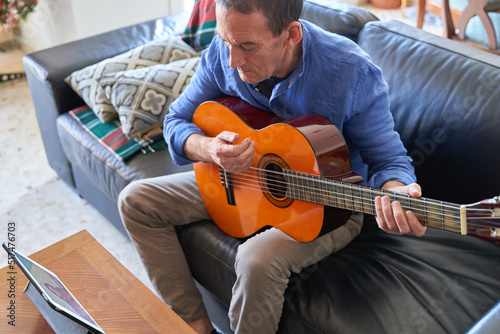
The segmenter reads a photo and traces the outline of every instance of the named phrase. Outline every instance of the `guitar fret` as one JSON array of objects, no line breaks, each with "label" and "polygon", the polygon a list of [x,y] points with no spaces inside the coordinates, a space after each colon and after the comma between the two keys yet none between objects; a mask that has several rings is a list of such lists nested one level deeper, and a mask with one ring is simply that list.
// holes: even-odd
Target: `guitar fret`
[{"label": "guitar fret", "polygon": [[306,193],[306,197],[308,202],[313,202],[314,204],[314,195],[315,195],[313,191],[312,192],[313,187],[311,185],[311,180],[309,175],[307,175],[306,179],[306,183],[307,187],[305,193]]},{"label": "guitar fret", "polygon": [[428,226],[433,227],[433,228],[444,229],[444,227],[442,224],[442,220],[440,216],[440,209],[437,204],[430,202],[428,202],[427,216],[428,218]]},{"label": "guitar fret", "polygon": [[328,190],[327,183],[325,182],[321,182],[321,189],[322,195],[321,193],[322,200],[322,204],[326,206],[328,206],[329,202]]},{"label": "guitar fret", "polygon": [[446,220],[444,215],[443,202],[440,202],[440,206],[441,220],[441,225],[443,230],[446,230]]},{"label": "guitar fret", "polygon": [[292,178],[289,171],[285,170],[284,171],[284,178],[287,184],[287,190],[285,196],[289,198],[295,198],[294,195],[294,187],[295,183],[293,181],[292,183]]},{"label": "guitar fret", "polygon": [[287,188],[286,197],[296,199],[300,199],[298,198],[299,196],[297,186],[297,173],[293,171],[289,170],[284,170],[284,174],[285,180],[287,184]]},{"label": "guitar fret", "polygon": [[301,177],[299,177],[297,178],[298,182],[297,181],[298,187],[297,198],[300,200],[305,200],[305,197],[302,195],[304,195],[303,190],[304,189],[303,180]]},{"label": "guitar fret", "polygon": [[358,186],[357,187],[352,189],[351,192],[353,196],[353,210],[357,212],[363,212],[361,197],[361,189],[358,184]]},{"label": "guitar fret", "polygon": [[460,232],[460,211],[459,207],[455,207],[457,208],[451,208],[443,209],[443,217],[445,229],[448,231],[456,232]]},{"label": "guitar fret", "polygon": [[331,183],[326,187],[328,188],[330,193],[334,195],[329,196],[328,205],[333,207],[335,204],[336,195],[335,188],[335,183]]},{"label": "guitar fret", "polygon": [[342,182],[338,182],[335,187],[336,199],[336,203],[337,207],[344,209],[343,197],[342,188],[341,186]]},{"label": "guitar fret", "polygon": [[343,181],[342,183],[343,187],[342,188],[342,196],[344,205],[344,209],[349,210],[350,210],[350,202],[348,198],[348,189],[344,186],[346,185]]},{"label": "guitar fret", "polygon": [[402,203],[402,205],[402,206],[408,208],[406,209],[411,211],[411,208],[412,204],[411,206],[412,199],[410,195],[407,195],[403,198],[402,202],[406,202],[404,204]]},{"label": "guitar fret", "polygon": [[320,198],[321,192],[319,186],[318,188],[319,183],[318,181],[311,178],[311,181],[312,185],[310,189],[311,189],[312,196],[314,199],[314,203],[320,204],[321,202],[321,196]]},{"label": "guitar fret", "polygon": [[423,201],[416,201],[413,206],[412,209],[413,212],[419,221],[423,223],[425,225],[427,225],[427,221],[425,215],[425,200],[421,200]]},{"label": "guitar fret", "polygon": [[313,202],[312,199],[311,188],[310,183],[310,179],[308,175],[305,178],[305,192],[304,190],[305,197],[307,202]]},{"label": "guitar fret", "polygon": [[352,192],[350,187],[344,187],[344,196],[346,205],[346,209],[349,210],[353,210]]},{"label": "guitar fret", "polygon": [[372,214],[370,215],[374,215],[376,214],[374,206],[374,199],[373,190],[372,188],[368,188],[365,192],[366,192],[370,195],[368,196],[364,196],[363,201],[363,205],[365,208],[369,208],[371,210],[365,210],[365,213]]},{"label": "guitar fret", "polygon": [[316,203],[316,193],[314,190],[314,184],[311,178],[312,177],[308,175],[307,178],[307,192],[309,197],[309,201],[312,203]]},{"label": "guitar fret", "polygon": [[428,225],[429,223],[429,219],[427,209],[428,211],[427,202],[424,198],[424,208],[423,206],[424,218],[425,224]]},{"label": "guitar fret", "polygon": [[321,182],[322,190],[322,201],[323,205],[328,205],[329,200],[329,196],[327,184],[326,182]]},{"label": "guitar fret", "polygon": [[302,179],[298,174],[296,178],[297,182],[297,197],[299,200],[303,200],[305,199],[303,195],[303,181]]}]

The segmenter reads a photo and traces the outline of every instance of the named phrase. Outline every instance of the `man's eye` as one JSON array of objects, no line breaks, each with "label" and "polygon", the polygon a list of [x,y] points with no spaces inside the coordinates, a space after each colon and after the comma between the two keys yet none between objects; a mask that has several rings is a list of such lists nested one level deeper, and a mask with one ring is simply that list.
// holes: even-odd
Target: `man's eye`
[{"label": "man's eye", "polygon": [[240,46],[243,50],[248,51],[252,51],[255,47],[255,45],[250,43],[248,44],[243,44]]}]

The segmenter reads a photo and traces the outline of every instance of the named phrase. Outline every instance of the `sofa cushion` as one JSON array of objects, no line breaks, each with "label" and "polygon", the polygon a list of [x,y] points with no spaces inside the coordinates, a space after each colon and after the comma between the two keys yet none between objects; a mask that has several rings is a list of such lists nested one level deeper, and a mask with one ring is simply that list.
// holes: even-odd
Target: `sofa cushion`
[{"label": "sofa cushion", "polygon": [[118,114],[124,134],[129,137],[139,137],[156,127],[161,127],[164,117],[168,113],[170,105],[182,92],[189,83],[197,68],[200,57],[178,60],[167,64],[163,64],[103,75],[100,82],[99,86]]},{"label": "sofa cushion", "polygon": [[154,153],[142,154],[140,153],[132,157],[125,163],[98,141],[98,139],[83,128],[80,122],[74,119],[68,112],[59,116],[57,120],[57,128],[64,152],[72,165],[77,167],[86,174],[86,177],[115,203],[121,190],[129,183],[134,180],[139,179],[158,176],[180,172],[193,169],[191,165],[181,167],[173,164],[167,149],[163,149]]},{"label": "sofa cushion", "polygon": [[[434,229],[429,229],[424,237],[390,235],[380,230],[372,217],[368,217],[359,236],[344,249],[320,262],[304,269],[298,274],[292,275],[286,292],[283,313],[278,333],[286,334],[331,333],[375,333],[379,334],[392,333],[462,333],[471,326],[500,299],[500,269],[498,263],[500,256],[500,247],[472,236],[466,236]],[[235,279],[234,263],[238,245],[245,240],[227,236],[213,222],[205,221],[182,227],[179,232],[179,239],[186,254],[193,277],[212,293],[228,309],[231,297],[231,289]]]},{"label": "sofa cushion", "polygon": [[65,80],[82,98],[85,102],[96,114],[103,123],[116,117],[116,112],[109,100],[106,97],[99,85],[102,76],[106,74],[161,64],[166,64],[181,59],[189,58],[199,55],[192,48],[181,40],[179,36],[173,35],[169,35],[167,38],[160,40],[147,43],[124,53],[89,66],[85,67],[70,74]]},{"label": "sofa cushion", "polygon": [[412,159],[425,197],[465,204],[471,203],[498,195],[500,191],[500,174],[496,168],[500,163],[499,147],[500,139],[498,106],[500,106],[500,57],[451,40],[441,38],[397,21],[369,22],[360,33],[358,43],[372,58],[375,64],[380,66],[389,85],[391,108],[397,129]]}]

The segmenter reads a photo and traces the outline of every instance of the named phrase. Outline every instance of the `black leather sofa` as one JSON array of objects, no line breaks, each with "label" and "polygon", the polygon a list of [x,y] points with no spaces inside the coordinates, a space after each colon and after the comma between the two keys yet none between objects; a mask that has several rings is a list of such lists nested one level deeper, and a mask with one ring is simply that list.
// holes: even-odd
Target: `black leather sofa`
[{"label": "black leather sofa", "polygon": [[[492,241],[429,228],[424,237],[388,235],[377,228],[372,217],[366,217],[361,235],[343,250],[292,277],[287,291],[279,333],[452,333],[498,331],[500,307],[492,308],[500,299],[500,247]],[[391,107],[397,128],[414,162],[418,179],[424,190],[424,196],[438,200],[466,204],[497,196],[500,191],[500,130],[500,58],[449,40],[434,36],[399,22],[381,22],[366,10],[334,1],[305,1],[303,17],[329,30],[346,36],[357,42],[382,69],[390,87]],[[66,113],[84,103],[62,80],[71,72],[168,34],[182,31],[189,17],[185,12],[27,55],[24,64],[49,162],[65,182],[95,207],[124,234],[115,202],[121,189],[132,180],[188,170],[191,166],[180,167],[173,164],[166,150],[135,157],[126,163],[117,160]],[[179,238],[185,250],[193,275],[199,284],[213,321],[222,332],[230,333],[226,314],[235,277],[233,267],[237,246],[244,241],[225,235],[212,221],[203,221],[179,230]],[[500,215],[498,210],[487,213]]]}]

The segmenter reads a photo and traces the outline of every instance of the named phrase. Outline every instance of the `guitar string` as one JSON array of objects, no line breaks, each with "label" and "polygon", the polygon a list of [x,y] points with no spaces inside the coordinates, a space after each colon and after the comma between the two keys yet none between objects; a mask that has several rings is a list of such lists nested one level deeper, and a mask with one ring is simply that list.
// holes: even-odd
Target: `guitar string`
[{"label": "guitar string", "polygon": [[[455,223],[443,220],[442,222],[434,222],[430,220],[427,222],[427,226],[444,230],[460,233],[461,231],[461,223]],[[477,224],[468,222],[467,225],[468,232],[474,232],[477,228],[481,228],[492,227],[500,228],[500,222],[496,222],[488,223],[492,226],[487,226],[483,224]],[[262,191],[259,186],[245,186],[250,184],[248,183],[243,183],[239,184],[233,183],[238,186],[238,187],[254,191]],[[470,217],[466,219],[469,221],[476,219],[480,220],[489,219],[493,219],[488,217]],[[442,214],[435,211],[427,210],[428,212],[432,212],[434,215],[443,216]],[[461,218],[457,216],[448,215],[448,217],[452,217],[458,220]],[[353,211],[357,211],[355,207],[353,207]],[[372,211],[371,215],[374,215],[373,210]],[[426,216],[432,216],[430,213]],[[358,201],[357,203],[364,203]]]},{"label": "guitar string", "polygon": [[[357,201],[357,197],[355,195],[346,193],[321,189],[320,195],[329,195],[333,194],[341,196],[345,198],[346,202],[350,202],[351,208],[356,210],[356,204],[359,206],[364,206],[369,205],[372,214],[374,214],[373,204],[361,201]],[[434,225],[449,229],[451,222],[445,220],[444,218],[450,218],[460,220],[460,216],[453,215],[449,213],[443,214],[442,210],[435,211],[434,209],[425,210],[428,212],[427,216],[437,215],[443,217],[443,223],[428,222],[428,226]],[[245,188],[252,190],[261,190],[257,180],[255,180],[255,176],[247,173],[233,173],[234,175],[243,176],[250,176],[251,180],[247,178],[243,180],[250,180],[250,183],[240,183],[239,186],[250,184],[253,188],[247,187]],[[459,205],[452,206],[444,202],[434,201],[434,204],[431,202],[434,200],[429,200],[424,204],[428,205],[436,205],[450,208],[455,211],[459,210]],[[272,180],[276,183],[280,183],[286,185],[283,187],[275,187],[275,189],[270,188],[268,183],[267,188],[271,191],[275,190],[284,193],[286,193],[288,183],[282,181]],[[368,189],[359,189],[360,191],[374,193],[380,193],[384,195],[394,195],[392,192],[380,191],[368,187]],[[305,175],[303,176],[299,174],[294,176],[310,182],[310,181],[317,182],[317,180],[311,179]],[[401,202],[402,207],[415,211],[419,209],[403,203]],[[317,190],[316,188],[298,184],[295,185],[300,188],[312,190]],[[341,188],[352,188],[352,185],[343,184],[338,181],[336,181]],[[282,176],[286,174],[274,171],[262,170],[265,172],[272,173],[276,173]],[[474,211],[482,211],[490,213],[491,211],[487,209],[474,209]],[[488,217],[471,217],[467,219],[488,219]],[[401,197],[405,200],[409,198],[408,196],[396,194],[395,195]],[[482,227],[484,226],[480,225],[469,223],[468,227],[472,226]],[[332,180],[321,180],[318,181],[328,182]],[[257,167],[252,169],[259,170]],[[334,201],[329,201],[329,203],[336,202]],[[453,223],[457,226],[461,226],[458,224]],[[319,202],[324,203],[324,201],[318,201]],[[233,183],[236,185],[233,179]]]},{"label": "guitar string", "polygon": [[[384,190],[378,190],[368,187],[365,189],[358,189],[354,190],[357,191],[374,194],[378,196],[389,195],[395,197],[400,197],[400,201],[413,200],[418,199],[409,196],[409,195],[398,194]],[[353,198],[357,198],[357,196],[353,194],[349,194],[344,192],[332,191],[324,188],[320,189],[302,184],[294,183],[296,190],[317,191],[322,191],[322,193],[339,195],[342,196],[349,196]],[[353,185],[338,181],[334,181],[338,184],[332,184],[334,180],[319,180],[320,182],[300,176],[303,180],[321,183],[330,186],[346,189],[350,192],[352,192]],[[458,211],[459,205],[454,205],[451,203],[442,202],[430,200],[425,200],[425,204],[428,205],[438,205],[445,208]],[[286,190],[290,188],[289,185],[291,183],[277,180],[273,180],[273,183],[280,184],[273,188],[267,187],[269,189],[278,192],[286,192]],[[257,185],[258,180],[253,181],[256,177],[252,174],[244,173],[236,173],[236,175],[247,176],[246,181],[249,180]],[[270,171],[266,171],[264,172],[276,173],[281,176],[286,175],[278,172]],[[259,189],[260,186],[256,185]]]},{"label": "guitar string", "polygon": [[[365,212],[369,214],[375,215],[373,205],[368,203],[359,201],[355,197],[347,195],[349,197],[353,197],[354,200],[350,198],[346,198],[346,202],[351,202],[351,208],[347,205],[343,208],[348,209],[352,209],[354,211],[359,211],[363,212],[363,210],[357,210],[362,206],[366,207],[367,204],[370,206],[370,212]],[[232,184],[241,188],[257,191],[262,190],[256,185],[250,185],[249,183],[241,182],[236,182],[233,180]],[[451,224],[446,222],[442,223],[436,223],[432,221],[428,221],[427,224],[432,227],[434,225],[440,228],[446,229],[445,227],[449,229],[454,228],[459,224]],[[330,201],[325,204],[323,200],[323,205],[332,206],[336,207],[332,203],[336,201]],[[453,218],[453,217],[457,218],[457,216],[447,215],[446,214],[442,217]],[[456,231],[460,231],[460,228],[457,228]],[[302,198],[295,198],[299,200]],[[335,193],[334,191],[329,193]],[[435,211],[434,214],[438,214]]]},{"label": "guitar string", "polygon": [[[459,205],[451,203],[444,202],[427,199],[425,200],[391,192],[383,190],[382,191],[376,190],[372,188],[367,187],[367,189],[358,189],[358,191],[362,192],[377,193],[376,195],[389,195],[402,198],[402,201],[407,200],[416,200],[425,201],[425,205],[434,205],[442,207],[447,209],[454,210],[459,210]],[[288,188],[289,183],[281,181],[274,180],[274,183],[280,183],[284,187],[280,187],[270,188],[268,185],[268,189],[273,190],[277,192],[285,192]],[[331,191],[324,188],[320,190],[327,194],[334,194],[342,196],[349,196],[357,199],[356,195],[343,192]],[[254,175],[241,173],[237,173],[236,175],[249,176],[244,180],[250,180],[252,183],[257,184],[258,180],[254,181],[255,177]],[[302,188],[301,190],[313,190],[317,191],[318,189],[307,185],[295,184],[295,186]],[[334,187],[346,188],[351,192],[352,185],[347,184],[335,181],[339,183]],[[479,211],[490,212],[490,210],[486,209],[473,209]],[[325,182],[331,183],[332,180],[326,180]],[[261,187],[257,185],[257,189]],[[313,182],[317,182],[314,179]],[[458,215],[453,217],[459,217]]]},{"label": "guitar string", "polygon": [[[414,201],[420,201],[425,202],[426,205],[433,204],[445,208],[455,210],[461,206],[458,204],[447,202],[430,199],[418,198],[412,197],[408,195],[397,193],[386,190],[373,188],[359,185],[359,188],[354,191],[368,192],[377,196],[388,196],[397,198],[401,201],[409,200]],[[259,171],[272,173],[281,176],[285,179],[285,176],[291,176],[296,178],[300,178],[306,182],[310,181],[324,184],[328,186],[333,185],[333,186],[342,188],[352,192],[352,189],[357,188],[358,185],[336,180],[328,179],[321,177],[295,172],[293,174],[289,174],[281,172],[265,170],[254,167],[250,168]],[[298,185],[307,190],[317,190],[317,188],[306,185]],[[490,209],[472,208],[473,210],[478,211],[490,212]],[[289,183],[287,182],[281,182],[286,188]]]},{"label": "guitar string", "polygon": [[[368,192],[377,196],[387,196],[399,198],[400,202],[409,199],[413,201],[424,201],[428,204],[433,204],[452,209],[456,209],[460,205],[452,203],[428,199],[415,198],[408,195],[393,192],[386,190],[373,188],[369,187],[359,186],[359,188],[354,191]],[[357,185],[341,181],[322,178],[317,176],[304,174],[293,172],[293,174],[289,174],[281,172],[264,170],[257,168],[251,167],[258,171],[262,171],[272,173],[276,175],[281,176],[285,179],[286,176],[289,176],[302,179],[305,182],[315,182],[342,188],[351,192]],[[305,185],[299,185],[306,189],[316,190],[316,188]],[[285,187],[289,184],[286,182],[281,182]]]},{"label": "guitar string", "polygon": [[[458,233],[461,233],[461,224],[448,221],[437,218],[438,222],[431,221],[432,217],[429,213],[428,220],[426,224],[423,224],[427,226],[440,229]],[[472,223],[469,221],[476,219],[480,220],[489,219],[488,217],[468,217],[467,229],[468,233],[474,233],[477,229],[491,227],[500,228],[500,222],[490,222],[488,226],[483,224]],[[262,190],[258,187],[252,187],[240,186],[240,188],[244,188],[255,191],[259,191]],[[351,210],[356,211],[355,207]],[[459,218],[457,215],[456,219],[458,220]],[[372,211],[370,214],[374,215]],[[245,185],[245,183],[242,184]]]},{"label": "guitar string", "polygon": [[[430,199],[426,199],[424,205],[433,207],[432,205],[440,207],[444,209],[434,208],[431,210],[427,209],[428,217],[432,214],[444,217],[460,220],[460,215],[442,214],[443,211],[460,211],[460,205],[446,202],[438,201]],[[376,195],[389,195],[396,197],[403,198],[403,201],[408,199],[412,201],[423,201],[423,199],[415,198],[405,195],[383,190],[378,190],[368,187],[367,188],[358,190],[371,193],[379,193]],[[346,189],[350,192],[354,185],[338,181],[334,181],[329,179],[319,179],[324,183],[329,185],[333,182],[335,187],[335,183],[342,188]],[[298,176],[307,182],[308,181],[316,182],[316,179],[311,179],[310,175],[294,172],[294,176]],[[348,197],[357,198],[356,195],[343,192],[329,191],[327,189],[327,193]],[[491,210],[487,209],[468,208],[468,212],[482,212],[491,214]],[[468,220],[493,219],[500,217],[469,217]],[[412,207],[411,205],[407,205],[401,202],[403,208],[410,210],[417,210],[420,208]],[[316,191],[316,188],[305,185],[298,185],[305,189],[309,188]],[[363,202],[357,202],[350,199],[351,203],[366,205],[367,203]],[[374,212],[374,202],[368,203],[371,209],[371,212]],[[470,223],[468,224],[475,227],[485,227],[482,225]],[[273,171],[267,171],[273,173],[277,173],[280,175],[286,175],[285,173]],[[494,223],[493,221],[492,225],[499,226],[500,223]],[[289,184],[285,182],[280,182],[286,186]],[[441,225],[451,223],[445,221]],[[461,226],[459,222],[457,226]],[[260,169],[256,168],[254,169],[258,170]]]}]

